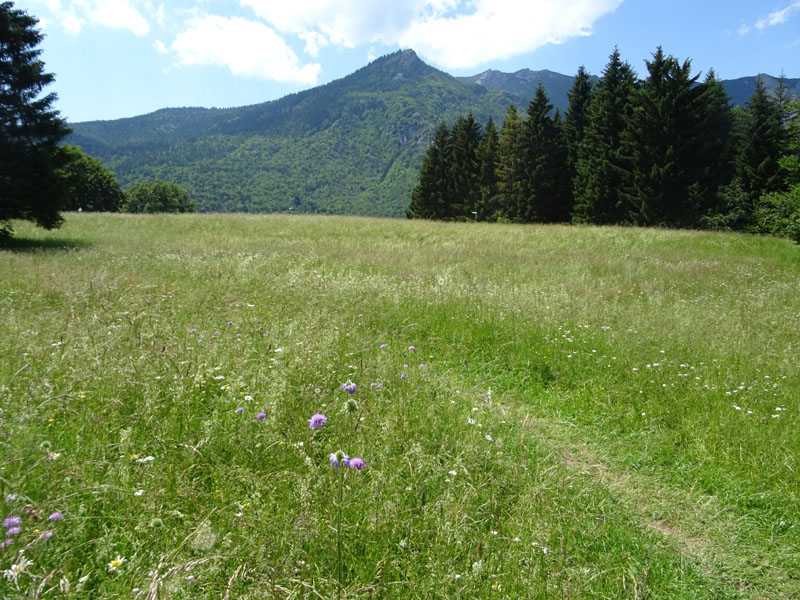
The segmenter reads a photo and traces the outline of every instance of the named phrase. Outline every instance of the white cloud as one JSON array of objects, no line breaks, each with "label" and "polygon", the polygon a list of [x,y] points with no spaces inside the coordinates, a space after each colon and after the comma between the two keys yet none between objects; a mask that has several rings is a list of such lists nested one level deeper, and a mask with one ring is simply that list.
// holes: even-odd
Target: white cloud
[{"label": "white cloud", "polygon": [[116,29],[128,29],[137,35],[146,35],[149,31],[150,27],[147,21],[138,10],[131,5],[129,0],[95,0],[93,9],[90,10],[88,14],[89,19],[95,23]]},{"label": "white cloud", "polygon": [[158,40],[156,40],[153,44],[153,46],[159,54],[165,54],[169,51],[168,50],[166,46],[162,41]]},{"label": "white cloud", "polygon": [[[623,0],[529,0],[523,3],[516,0],[332,0],[307,0],[303,2],[277,2],[273,0],[240,0],[240,4],[251,8],[256,14],[281,32],[301,36],[306,42],[309,53],[319,50],[321,38],[333,45],[348,47],[373,43],[413,48],[426,58],[446,68],[469,68],[495,60],[529,52],[548,43],[560,43],[571,37],[591,35],[593,21],[617,8]],[[317,34],[312,43],[308,41],[311,33]]]},{"label": "white cloud", "polygon": [[316,84],[321,68],[319,64],[301,64],[296,54],[274,30],[264,24],[237,17],[206,16],[192,20],[187,30],[179,34],[170,48],[177,53],[179,65],[214,65],[227,67],[234,75],[248,76],[285,82],[295,82],[305,84]]},{"label": "white cloud", "polygon": [[312,31],[308,31],[299,34],[298,36],[305,41],[305,53],[313,57],[317,57],[320,48],[328,45],[329,43],[328,39],[320,33]]},{"label": "white cloud", "polygon": [[800,0],[794,0],[788,4],[785,8],[773,12],[756,22],[756,28],[762,30],[768,27],[781,24],[787,21],[790,17],[796,13],[800,13]]},{"label": "white cloud", "polygon": [[546,44],[559,44],[572,37],[588,35],[595,20],[618,7],[622,0],[537,0],[521,4],[512,0],[475,0],[473,13],[453,16],[431,16],[415,22],[404,32],[399,41],[400,45],[413,48],[440,65],[448,69],[470,68],[490,61],[507,58],[533,51]]},{"label": "white cloud", "polygon": [[54,17],[53,21],[57,23],[67,32],[74,35],[78,35],[87,23],[99,25],[115,29],[127,29],[137,35],[146,35],[150,28],[149,24],[138,8],[133,5],[131,0],[65,0],[38,0]]}]

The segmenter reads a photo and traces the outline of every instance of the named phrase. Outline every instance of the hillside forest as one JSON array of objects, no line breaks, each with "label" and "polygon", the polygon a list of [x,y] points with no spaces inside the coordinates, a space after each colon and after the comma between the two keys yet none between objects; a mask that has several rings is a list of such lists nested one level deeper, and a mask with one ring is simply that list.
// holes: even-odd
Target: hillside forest
[{"label": "hillside forest", "polygon": [[723,86],[711,70],[702,81],[691,73],[691,60],[680,61],[658,49],[646,63],[647,76],[641,80],[615,49],[600,79],[594,85],[581,67],[568,94],[569,104],[564,115],[552,105],[541,83],[523,116],[512,103],[500,128],[490,118],[483,127],[472,114],[460,116],[451,128],[441,122],[426,153],[406,216],[413,218],[541,223],[565,222],[737,230],[788,236],[800,241],[800,132],[797,102],[783,85],[770,95],[760,78],[744,107],[734,107]]}]

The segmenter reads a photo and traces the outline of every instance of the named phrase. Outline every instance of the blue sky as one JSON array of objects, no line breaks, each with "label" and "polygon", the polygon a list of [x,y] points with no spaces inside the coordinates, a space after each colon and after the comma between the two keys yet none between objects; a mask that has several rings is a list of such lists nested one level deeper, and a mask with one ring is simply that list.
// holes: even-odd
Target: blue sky
[{"label": "blue sky", "polygon": [[765,73],[800,78],[800,0],[415,0],[145,0],[26,0],[13,3],[37,18],[46,37],[41,47],[47,70],[57,76],[48,90],[58,93],[57,107],[70,122],[133,116],[175,106],[231,107],[271,100],[345,76],[375,58],[402,48],[413,48],[424,61],[454,75],[472,75],[490,68],[506,71],[547,69],[572,75],[582,63],[592,74],[600,74],[614,45],[641,75],[645,70],[644,62],[659,45],[678,59],[690,58],[697,73],[713,68],[725,79]]}]

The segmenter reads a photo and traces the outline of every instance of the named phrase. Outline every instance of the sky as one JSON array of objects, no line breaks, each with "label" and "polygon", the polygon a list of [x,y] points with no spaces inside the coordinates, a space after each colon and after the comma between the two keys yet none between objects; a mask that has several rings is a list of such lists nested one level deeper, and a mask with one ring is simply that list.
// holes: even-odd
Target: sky
[{"label": "sky", "polygon": [[642,77],[646,72],[645,62],[660,44],[665,52],[682,60],[691,59],[696,74],[714,68],[720,78],[729,79],[765,73],[800,78],[800,0],[240,0],[21,0],[12,4],[40,20],[37,26],[44,34],[41,59],[56,79],[45,91],[57,93],[56,109],[70,122],[131,117],[171,106],[233,107],[265,102],[344,77],[378,57],[410,47],[428,64],[457,76],[478,74],[490,68],[508,72],[545,69],[571,75],[583,64],[591,74],[600,75],[614,46]]}]

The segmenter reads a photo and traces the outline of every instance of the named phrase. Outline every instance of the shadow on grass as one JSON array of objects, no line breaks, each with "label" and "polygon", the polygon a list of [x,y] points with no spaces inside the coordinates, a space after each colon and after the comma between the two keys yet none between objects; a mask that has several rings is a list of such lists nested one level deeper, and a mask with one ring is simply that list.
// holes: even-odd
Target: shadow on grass
[{"label": "shadow on grass", "polygon": [[90,247],[91,244],[83,240],[70,238],[61,238],[39,239],[11,237],[13,238],[0,241],[0,252],[4,251],[17,252],[56,252],[82,249]]}]

